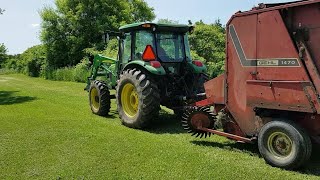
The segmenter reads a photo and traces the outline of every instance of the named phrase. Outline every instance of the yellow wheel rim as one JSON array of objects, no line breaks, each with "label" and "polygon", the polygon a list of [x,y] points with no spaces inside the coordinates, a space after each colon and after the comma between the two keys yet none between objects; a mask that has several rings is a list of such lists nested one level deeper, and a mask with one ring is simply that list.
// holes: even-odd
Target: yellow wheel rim
[{"label": "yellow wheel rim", "polygon": [[269,151],[274,155],[280,158],[284,158],[288,157],[292,154],[293,150],[293,143],[291,139],[285,134],[281,132],[274,132],[269,136],[267,144],[268,146]]},{"label": "yellow wheel rim", "polygon": [[139,99],[138,94],[136,90],[136,89],[133,84],[129,83],[127,83],[123,88],[121,94],[121,101],[122,107],[124,111],[127,116],[132,118],[133,117],[137,114],[139,105]]},{"label": "yellow wheel rim", "polygon": [[96,112],[99,110],[100,106],[100,100],[99,96],[98,91],[96,88],[92,88],[90,92],[90,96],[91,106],[93,111]]}]

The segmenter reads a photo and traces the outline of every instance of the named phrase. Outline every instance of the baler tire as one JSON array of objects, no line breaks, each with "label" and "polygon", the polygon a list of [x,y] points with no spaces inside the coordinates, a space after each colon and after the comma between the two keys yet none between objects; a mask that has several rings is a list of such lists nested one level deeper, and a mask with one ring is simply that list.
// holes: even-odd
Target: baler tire
[{"label": "baler tire", "polygon": [[[285,169],[291,170],[296,169],[302,166],[305,162],[309,160],[311,155],[312,149],[312,144],[309,136],[306,131],[291,121],[278,119],[268,123],[264,125],[259,133],[258,140],[258,145],[260,153],[267,163],[273,166],[278,167]],[[282,150],[286,151],[287,145],[289,148],[289,152],[280,152]],[[290,147],[288,144],[286,143],[290,143]]]},{"label": "baler tire", "polygon": [[[116,97],[119,116],[123,125],[131,128],[140,129],[147,127],[150,123],[150,122],[158,117],[160,108],[160,93],[156,83],[152,79],[149,74],[142,71],[134,68],[135,69],[130,69],[124,70],[120,77],[119,82],[116,89]],[[130,106],[128,110],[128,105],[123,105],[123,102],[125,102],[122,92],[126,86],[133,86],[131,92],[135,95],[138,101],[134,110],[130,112]]]},{"label": "baler tire", "polygon": [[92,82],[89,89],[89,102],[92,113],[101,116],[107,116],[110,111],[110,103],[111,105],[110,96],[110,92],[107,85],[102,81],[100,81],[96,80]]}]

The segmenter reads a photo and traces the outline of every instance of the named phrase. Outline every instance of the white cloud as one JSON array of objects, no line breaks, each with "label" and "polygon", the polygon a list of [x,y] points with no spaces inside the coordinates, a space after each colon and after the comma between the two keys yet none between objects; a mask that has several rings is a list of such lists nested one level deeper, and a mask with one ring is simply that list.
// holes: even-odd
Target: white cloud
[{"label": "white cloud", "polygon": [[35,28],[40,26],[40,24],[36,23],[30,25],[34,28]]}]

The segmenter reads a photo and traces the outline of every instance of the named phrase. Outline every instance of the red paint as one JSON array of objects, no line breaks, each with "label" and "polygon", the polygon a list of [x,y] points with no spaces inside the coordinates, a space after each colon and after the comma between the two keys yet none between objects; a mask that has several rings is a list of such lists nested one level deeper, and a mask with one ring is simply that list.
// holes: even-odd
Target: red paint
[{"label": "red paint", "polygon": [[200,61],[196,60],[191,62],[193,63],[193,64],[199,67],[202,67],[203,65],[204,64]]},{"label": "red paint", "polygon": [[161,67],[161,63],[157,61],[150,61],[150,65],[155,68],[160,68]]},{"label": "red paint", "polygon": [[[320,90],[320,20],[320,0],[311,0],[308,1],[289,3],[276,6],[267,5],[262,9],[257,8],[250,11],[237,13],[231,18],[227,25],[226,62],[226,73],[216,78],[205,83],[205,87],[208,104],[212,103],[217,106],[216,110],[224,109],[230,116],[231,121],[234,121],[235,125],[225,125],[224,129],[229,134],[219,133],[220,135],[239,140],[238,137],[251,137],[257,136],[262,126],[273,118],[269,117],[259,117],[258,111],[286,112],[291,116],[285,116],[281,118],[290,118],[308,131],[313,137],[320,136],[320,102],[319,98]],[[295,66],[290,66],[291,61],[287,61],[288,59],[296,62]],[[244,66],[243,60],[253,61]],[[237,45],[235,38],[235,33],[241,45]],[[244,57],[239,53],[239,49],[243,51]],[[236,135],[238,136],[230,136],[230,134]]]},{"label": "red paint", "polygon": [[151,45],[147,45],[142,56],[142,59],[145,61],[152,61],[156,60],[156,56],[154,52],[153,47]]},{"label": "red paint", "polygon": [[216,78],[205,83],[204,85],[207,97],[209,102],[216,104],[225,104],[224,95],[225,88],[224,81],[225,76],[223,75],[221,75]]},{"label": "red paint", "polygon": [[252,141],[256,139],[253,139],[246,138],[232,134],[224,132],[223,132],[216,130],[205,128],[200,128],[198,129],[206,132],[211,132],[211,133],[226,137],[237,141],[240,141],[248,143],[252,143],[254,142]]},{"label": "red paint", "polygon": [[209,99],[206,99],[199,101],[195,103],[195,106],[201,107],[208,106],[213,105],[211,104],[214,104],[209,101],[207,100]]}]

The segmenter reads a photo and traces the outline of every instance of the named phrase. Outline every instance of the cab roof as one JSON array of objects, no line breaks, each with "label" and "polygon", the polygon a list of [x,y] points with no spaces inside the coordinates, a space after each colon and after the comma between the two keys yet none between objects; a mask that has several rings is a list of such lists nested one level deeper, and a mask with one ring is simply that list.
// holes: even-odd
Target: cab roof
[{"label": "cab roof", "polygon": [[171,32],[186,33],[192,30],[193,28],[193,26],[186,25],[180,24],[169,24],[161,23],[143,22],[138,22],[140,23],[127,24],[129,25],[122,26],[119,28],[120,32],[125,32],[123,33],[139,30],[154,30],[158,32]]}]

